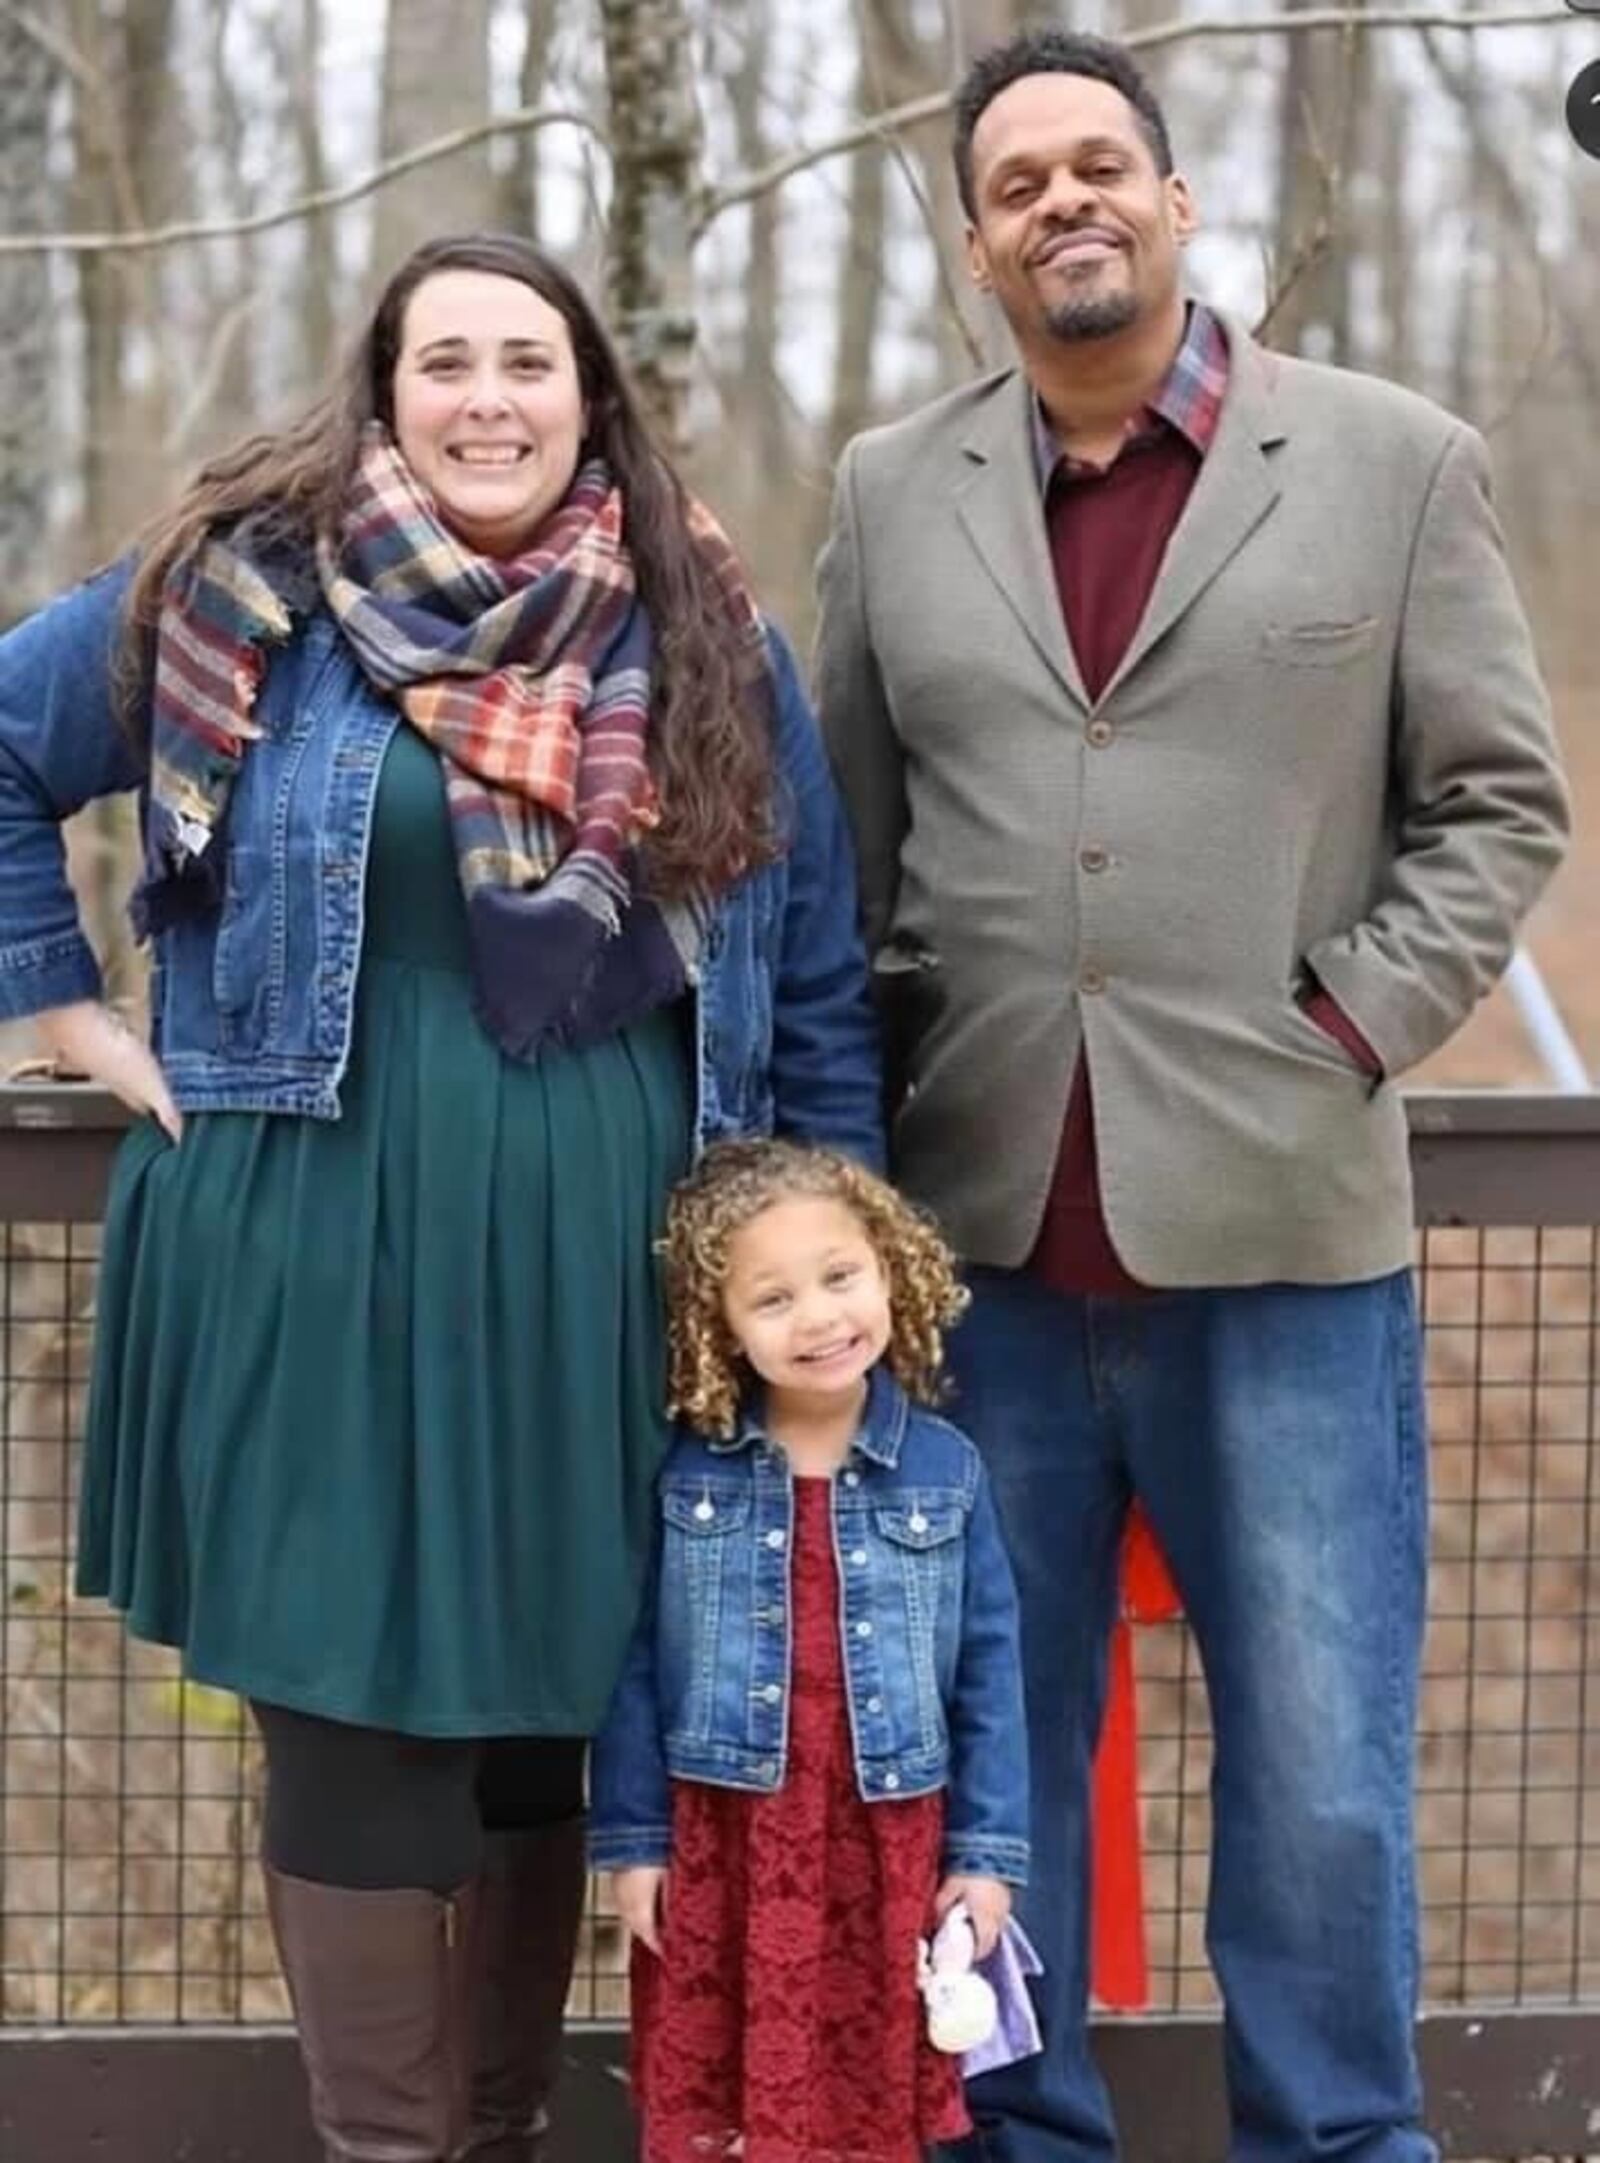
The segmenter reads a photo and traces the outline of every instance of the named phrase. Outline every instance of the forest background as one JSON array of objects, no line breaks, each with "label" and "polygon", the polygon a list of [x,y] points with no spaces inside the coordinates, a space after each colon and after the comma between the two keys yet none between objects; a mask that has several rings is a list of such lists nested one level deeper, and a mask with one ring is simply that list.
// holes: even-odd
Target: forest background
[{"label": "forest background", "polygon": [[[1022,18],[1013,0],[0,0],[0,627],[116,553],[208,454],[312,400],[387,271],[427,234],[489,224],[539,235],[599,294],[689,479],[733,528],[770,609],[805,646],[835,457],[849,436],[1006,357],[1005,333],[967,287],[948,151],[947,93],[971,54]],[[1383,374],[1445,402],[1487,434],[1511,557],[1529,608],[1575,783],[1577,839],[1527,938],[1592,1074],[1600,1077],[1600,677],[1593,509],[1600,501],[1600,163],[1579,153],[1562,118],[1568,82],[1600,49],[1600,25],[1547,0],[1503,0],[1481,9],[1250,0],[1086,0],[1069,19],[1140,45],[1204,218],[1188,260],[1194,290],[1259,325],[1270,343]],[[128,1643],[113,1616],[68,1596],[73,1448],[93,1315],[93,1250],[54,1228],[11,1228],[0,1368],[0,2020],[253,2017],[283,2010],[252,1871],[254,1791],[238,1709],[185,1696],[166,1657]],[[1583,1497],[1593,1518],[1593,1238],[1585,1231],[1559,1271],[1516,1249],[1480,1275],[1477,1250],[1433,1257],[1436,1598],[1421,1773],[1430,1995],[1577,1996],[1600,1988],[1591,1699],[1593,1627]],[[1199,1678],[1177,1633],[1143,1633],[1146,1835],[1164,1887],[1150,1942],[1173,2005],[1208,2003],[1201,1941],[1207,1769]],[[119,801],[73,822],[73,872],[113,996],[138,1010],[142,976],[122,912],[135,854],[133,805]],[[1420,1076],[1440,1083],[1540,1086],[1546,1072],[1503,990]],[[621,2009],[621,1956],[613,1923],[597,1914],[584,1953],[595,2012]],[[0,1032],[0,1069],[27,1048]]]},{"label": "forest background", "polygon": [[[690,479],[733,528],[771,609],[805,643],[834,457],[850,435],[1007,356],[1003,330],[967,286],[948,152],[947,91],[974,50],[1023,21],[1056,16],[1139,44],[1201,205],[1204,230],[1188,261],[1195,290],[1257,323],[1272,344],[1378,372],[1445,402],[1489,436],[1503,520],[1574,772],[1581,829],[1573,860],[1530,926],[1529,943],[1593,1073],[1600,1072],[1600,974],[1588,957],[1600,896],[1600,690],[1591,509],[1600,499],[1600,163],[1580,154],[1562,120],[1567,82],[1600,48],[1600,27],[1553,5],[1446,10],[1189,0],[1088,0],[1068,12],[993,0],[282,0],[0,0],[0,623],[16,619],[120,548],[207,454],[316,396],[380,280],[416,239],[488,224],[538,234],[599,293]],[[133,857],[131,805],[88,813],[71,837],[75,872],[114,996],[138,1007],[141,975],[121,914]],[[1540,1061],[1503,991],[1422,1077],[1455,1083],[1541,1083]]]}]

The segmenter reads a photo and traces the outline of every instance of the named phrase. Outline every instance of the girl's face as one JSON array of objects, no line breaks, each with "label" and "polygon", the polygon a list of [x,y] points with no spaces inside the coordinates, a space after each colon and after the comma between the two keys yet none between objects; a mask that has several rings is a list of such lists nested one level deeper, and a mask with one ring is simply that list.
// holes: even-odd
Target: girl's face
[{"label": "girl's face", "polygon": [[858,1219],[846,1205],[831,1198],[795,1195],[774,1202],[730,1237],[723,1297],[725,1318],[743,1353],[770,1390],[792,1400],[841,1399],[854,1393],[890,1343],[891,1327],[889,1287],[877,1254]]},{"label": "girl's face", "polygon": [[441,522],[478,553],[505,557],[519,552],[571,486],[587,423],[569,329],[561,314],[530,287],[513,278],[454,268],[423,279],[406,306],[392,389],[396,443],[416,479],[431,494]]}]

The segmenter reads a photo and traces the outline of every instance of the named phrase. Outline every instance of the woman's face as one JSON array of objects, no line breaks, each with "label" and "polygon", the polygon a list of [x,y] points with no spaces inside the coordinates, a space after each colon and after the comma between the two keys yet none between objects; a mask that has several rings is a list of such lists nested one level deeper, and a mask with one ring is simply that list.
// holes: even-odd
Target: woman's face
[{"label": "woman's face", "polygon": [[414,476],[432,496],[440,519],[457,537],[479,553],[505,557],[519,552],[572,484],[587,416],[569,331],[562,315],[531,288],[512,278],[468,269],[447,269],[425,278],[406,304],[392,391],[396,440]]}]

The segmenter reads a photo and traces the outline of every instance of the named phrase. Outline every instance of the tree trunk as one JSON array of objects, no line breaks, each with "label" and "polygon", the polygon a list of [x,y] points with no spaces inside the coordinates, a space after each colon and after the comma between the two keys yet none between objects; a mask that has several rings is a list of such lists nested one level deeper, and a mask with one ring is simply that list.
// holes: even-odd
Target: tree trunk
[{"label": "tree trunk", "polygon": [[[327,378],[334,363],[339,333],[334,297],[339,282],[333,228],[328,214],[311,215],[304,224],[302,251],[296,274],[296,327],[300,345],[299,374],[306,395]],[[300,0],[298,29],[283,41],[289,96],[289,120],[300,192],[307,195],[322,192],[329,183],[317,89],[318,69],[324,42],[323,0]]]},{"label": "tree trunk", "polygon": [[[1278,212],[1269,299],[1271,344],[1326,360],[1345,360],[1350,312],[1347,264],[1341,228],[1344,157],[1353,91],[1353,47],[1324,32],[1285,37],[1278,126]],[[1290,0],[1298,12],[1309,0]]]},{"label": "tree trunk", "polygon": [[696,335],[692,255],[702,139],[694,88],[689,22],[681,0],[600,0],[613,164],[607,283],[613,330],[630,364],[646,412],[667,442],[681,446],[686,432],[687,399]]},{"label": "tree trunk", "polygon": [[[483,121],[489,116],[489,0],[455,0],[447,7],[434,0],[389,0],[380,121],[380,157],[388,160],[437,135]],[[491,223],[496,195],[485,146],[428,166],[384,187],[378,196],[374,238],[374,272],[381,282],[423,241],[446,234],[480,229]]]},{"label": "tree trunk", "polygon": [[[42,542],[49,525],[49,486],[55,464],[53,447],[61,421],[51,410],[53,316],[46,258],[20,255],[0,260],[0,629],[27,613],[45,597],[47,558]],[[0,12],[0,231],[44,230],[51,214],[47,159],[50,102],[57,74],[49,54],[8,14]]]},{"label": "tree trunk", "polygon": [[[540,168],[541,132],[535,131],[513,137],[512,157],[500,184],[500,221],[506,230],[538,238],[540,231]],[[536,107],[546,95],[556,23],[556,0],[525,0],[525,42],[519,71],[518,102],[524,108]]]}]

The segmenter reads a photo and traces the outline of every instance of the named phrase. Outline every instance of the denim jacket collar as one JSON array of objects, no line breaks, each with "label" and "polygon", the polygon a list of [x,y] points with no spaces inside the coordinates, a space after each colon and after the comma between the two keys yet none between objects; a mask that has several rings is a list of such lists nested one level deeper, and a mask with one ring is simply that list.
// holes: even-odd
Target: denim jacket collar
[{"label": "denim jacket collar", "polygon": [[[898,1462],[910,1409],[908,1397],[885,1363],[881,1359],[871,1372],[862,1420],[851,1447],[875,1463],[892,1470]],[[718,1454],[728,1454],[767,1440],[762,1402],[752,1395],[741,1410],[738,1427],[733,1437],[710,1440],[709,1447]]]}]

